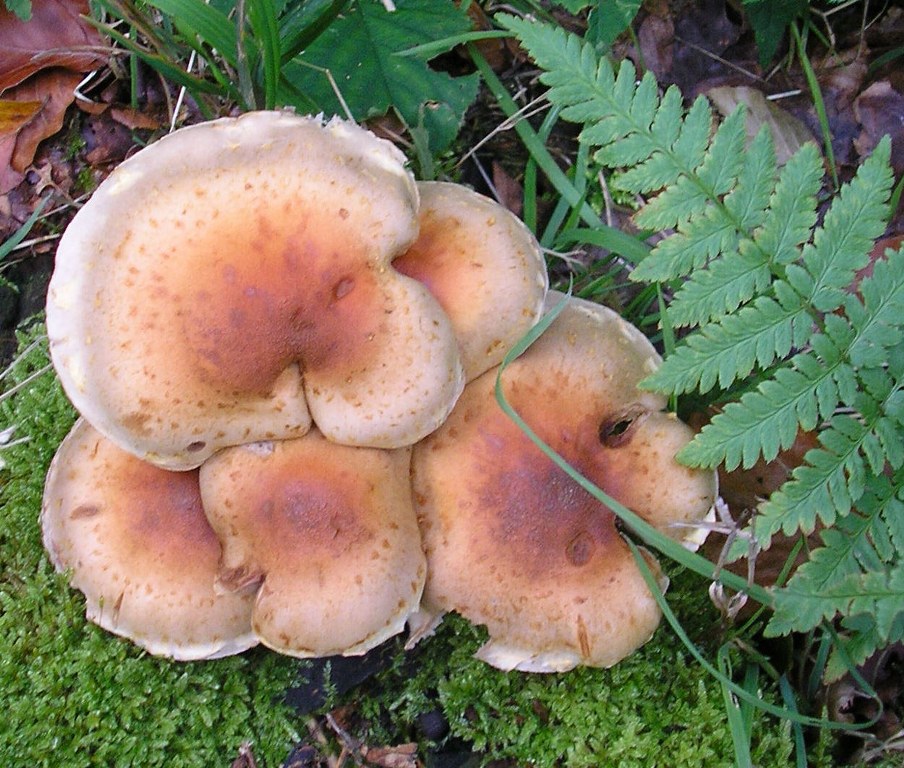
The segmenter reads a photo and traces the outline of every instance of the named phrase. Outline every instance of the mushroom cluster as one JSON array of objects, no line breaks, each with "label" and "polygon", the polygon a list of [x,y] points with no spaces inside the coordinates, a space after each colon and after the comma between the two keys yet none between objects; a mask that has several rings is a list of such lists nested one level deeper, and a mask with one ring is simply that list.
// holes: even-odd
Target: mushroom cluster
[{"label": "mushroom cluster", "polygon": [[614,663],[650,637],[660,617],[615,524],[614,514],[555,467],[503,413],[492,390],[506,351],[538,321],[548,300],[568,302],[549,329],[503,376],[507,398],[544,439],[605,491],[677,539],[693,544],[687,528],[707,516],[715,497],[715,474],[682,468],[672,457],[691,435],[657,397],[635,386],[659,361],[647,339],[620,318],[595,304],[550,293],[543,256],[530,231],[506,209],[459,184],[414,181],[399,150],[355,124],[278,112],[256,112],[181,129],[121,163],[76,216],[61,241],[48,296],[47,323],[53,364],[81,419],[60,447],[48,473],[41,516],[45,546],[52,561],[84,593],[88,618],[154,653],[189,661],[240,652],[257,643],[298,657],[362,654],[410,625],[412,645],[452,610],[488,627],[490,638],[480,657],[499,668],[547,671]]}]

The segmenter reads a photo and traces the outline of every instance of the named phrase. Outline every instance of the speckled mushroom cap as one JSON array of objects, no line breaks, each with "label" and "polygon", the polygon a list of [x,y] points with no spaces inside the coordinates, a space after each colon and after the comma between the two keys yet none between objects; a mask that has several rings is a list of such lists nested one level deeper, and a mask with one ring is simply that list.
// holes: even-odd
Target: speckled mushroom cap
[{"label": "speckled mushroom cap", "polygon": [[[500,669],[563,671],[576,665],[611,666],[646,641],[657,627],[660,612],[616,526],[616,516],[564,473],[525,436],[495,401],[496,368],[470,383],[446,423],[413,449],[413,488],[429,564],[423,611],[411,621],[414,638],[426,633],[442,611],[457,611],[476,624],[486,624],[491,638],[477,655]],[[547,331],[501,375],[506,399],[538,435],[603,490],[679,541],[692,538],[688,528],[671,525],[704,519],[714,502],[715,473],[685,469],[673,460],[674,452],[691,438],[691,429],[664,411],[665,399],[635,387],[659,363],[657,353],[641,333],[606,308],[572,298]],[[659,570],[651,556],[646,555],[655,573]],[[564,299],[560,294],[549,294],[553,302]]]},{"label": "speckled mushroom cap", "polygon": [[46,306],[52,359],[73,405],[98,429],[126,449],[161,466],[180,469],[198,466],[219,448],[248,442],[301,436],[315,423],[332,441],[389,448],[413,444],[443,421],[464,384],[456,340],[448,318],[425,287],[392,269],[391,261],[412,243],[418,233],[418,192],[400,151],[352,123],[273,112],[258,112],[183,128],[134,155],[115,170],[72,221],[60,243]]},{"label": "speckled mushroom cap", "polygon": [[463,185],[443,182],[418,182],[421,202],[419,211],[420,233],[414,244],[393,263],[395,268],[425,284],[438,300],[452,321],[461,351],[466,377],[469,381],[501,362],[505,354],[540,318],[548,285],[547,270],[540,247],[530,230],[512,213],[503,206]]},{"label": "speckled mushroom cap", "polygon": [[81,419],[60,446],[47,475],[41,517],[43,540],[50,559],[58,571],[71,571],[71,584],[85,594],[87,618],[113,633],[130,639],[151,653],[181,660],[210,659],[238,653],[258,643],[251,629],[252,594],[219,594],[213,589],[222,549],[202,510],[197,471],[178,473],[155,467],[119,449]]},{"label": "speckled mushroom cap", "polygon": [[259,584],[252,625],[263,643],[279,652],[300,657],[361,654],[402,630],[409,615],[418,608],[427,568],[412,503],[409,474],[411,449],[384,450],[344,446],[328,442],[314,429],[306,436],[295,440],[254,444],[224,450],[201,466],[201,485],[206,513],[223,544],[224,553],[218,582],[221,589],[242,589]]}]

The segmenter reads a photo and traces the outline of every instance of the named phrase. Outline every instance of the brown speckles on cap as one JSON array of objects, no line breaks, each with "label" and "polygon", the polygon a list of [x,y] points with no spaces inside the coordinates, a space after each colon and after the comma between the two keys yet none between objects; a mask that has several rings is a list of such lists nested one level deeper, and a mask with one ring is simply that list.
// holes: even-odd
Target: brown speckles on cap
[{"label": "brown speckles on cap", "polygon": [[401,630],[407,617],[417,609],[425,577],[425,562],[412,503],[409,477],[410,451],[357,448],[330,443],[315,429],[301,439],[226,449],[201,467],[201,488],[206,512],[224,547],[219,584],[226,588],[245,582],[235,574],[259,574],[262,582],[254,607],[254,628],[264,644],[284,653],[301,656],[362,653]]},{"label": "brown speckles on cap", "polygon": [[418,182],[421,200],[419,237],[410,248],[392,263],[395,268],[428,286],[452,321],[461,351],[466,377],[469,381],[501,362],[505,353],[539,318],[548,284],[546,266],[539,246],[533,235],[521,221],[498,203],[461,185],[442,182]]},{"label": "brown speckles on cap", "polygon": [[[659,610],[616,526],[615,514],[550,460],[499,407],[494,394],[497,372],[493,369],[469,384],[447,422],[413,450],[414,496],[429,563],[424,601],[434,612],[457,611],[489,630],[490,639],[477,656],[502,669],[561,671],[580,664],[608,667],[648,640],[659,621]],[[714,473],[687,469],[674,462],[674,454],[692,437],[689,428],[662,411],[665,399],[636,389],[654,349],[641,335],[620,330],[621,318],[601,307],[572,298],[545,333],[501,374],[506,401],[548,445],[605,492],[677,539],[686,534],[669,522],[693,523],[705,517],[716,493]],[[659,565],[649,558],[654,574]],[[562,296],[550,295],[550,305]]]},{"label": "brown speckles on cap", "polygon": [[[169,468],[194,468],[220,448],[272,435],[284,440],[305,434],[315,417],[320,430],[338,442],[391,447],[412,444],[443,421],[464,384],[452,325],[425,287],[390,268],[392,259],[407,248],[417,235],[418,191],[399,151],[358,126],[277,112],[257,112],[185,128],[158,141],[119,166],[70,224],[61,242],[48,298],[47,319],[53,359],[66,390],[81,413],[119,445]],[[401,380],[421,383],[402,403],[396,396]],[[417,333],[422,322],[437,329],[428,337]],[[148,403],[136,412],[135,398]],[[197,189],[206,190],[199,206]]]},{"label": "brown speckles on cap", "polygon": [[239,652],[257,643],[250,630],[251,601],[240,595],[217,595],[213,589],[221,547],[202,510],[197,471],[177,473],[154,467],[122,451],[81,420],[59,447],[47,478],[41,516],[44,543],[56,568],[72,571],[72,584],[85,594],[87,617],[110,631],[129,638],[152,653],[182,659],[210,658]]}]

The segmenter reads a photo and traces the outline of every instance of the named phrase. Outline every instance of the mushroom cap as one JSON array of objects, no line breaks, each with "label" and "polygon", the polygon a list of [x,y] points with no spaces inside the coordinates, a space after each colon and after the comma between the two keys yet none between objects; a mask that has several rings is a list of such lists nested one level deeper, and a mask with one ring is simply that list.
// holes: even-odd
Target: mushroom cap
[{"label": "mushroom cap", "polygon": [[255,112],[180,129],[138,153],[115,169],[73,220],[62,238],[48,295],[47,322],[53,361],[72,404],[98,429],[127,450],[162,466],[181,469],[198,466],[219,448],[253,441],[299,437],[315,423],[330,440],[389,448],[414,443],[444,420],[464,384],[455,335],[447,317],[425,286],[391,268],[391,261],[417,237],[418,191],[398,149],[352,123],[273,112]]},{"label": "mushroom cap", "polygon": [[152,654],[183,660],[211,659],[241,652],[258,642],[251,629],[252,594],[219,594],[213,589],[222,549],[202,510],[197,471],[177,473],[148,464],[118,448],[81,419],[61,444],[47,474],[41,516],[43,540],[50,559],[58,571],[71,571],[71,585],[85,594],[87,618],[109,631],[132,640]]},{"label": "mushroom cap", "polygon": [[[415,635],[424,634],[437,613],[453,610],[488,628],[490,640],[477,655],[497,668],[561,672],[576,665],[611,666],[645,642],[659,624],[660,612],[618,530],[614,513],[584,490],[539,449],[500,408],[494,396],[496,368],[469,384],[445,425],[415,447],[412,461],[414,495],[428,561],[428,576],[423,602],[427,612],[416,617]],[[608,309],[572,298],[541,337],[501,374],[506,400],[545,442],[601,489],[677,540],[692,538],[687,528],[672,525],[704,519],[715,501],[715,473],[688,469],[674,462],[675,451],[692,437],[691,429],[662,410],[666,399],[637,389],[636,384],[658,364],[658,355],[643,335]],[[655,573],[660,572],[651,555],[645,554]],[[550,293],[552,302],[564,297]]]},{"label": "mushroom cap", "polygon": [[420,197],[420,234],[410,248],[392,263],[395,268],[426,285],[451,319],[459,344],[466,380],[470,381],[501,362],[505,354],[539,319],[548,287],[548,276],[542,252],[534,236],[521,220],[503,206],[463,185],[443,182],[418,182]]},{"label": "mushroom cap", "polygon": [[402,630],[409,615],[417,610],[424,585],[426,565],[411,496],[410,477],[410,449],[386,450],[350,447],[328,442],[315,429],[300,439],[240,446],[222,451],[203,465],[200,471],[205,510],[224,547],[218,583],[221,590],[242,589],[259,583],[252,624],[262,643],[280,652],[299,657],[362,654]]}]

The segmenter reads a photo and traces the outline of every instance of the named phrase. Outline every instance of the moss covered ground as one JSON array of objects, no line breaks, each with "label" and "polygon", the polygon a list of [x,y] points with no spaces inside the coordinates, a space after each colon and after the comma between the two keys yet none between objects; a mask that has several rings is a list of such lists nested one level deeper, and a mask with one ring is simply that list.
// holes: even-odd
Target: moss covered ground
[{"label": "moss covered ground", "polygon": [[[15,439],[29,439],[0,453],[5,463],[0,494],[0,686],[3,710],[0,720],[0,766],[229,766],[242,743],[251,742],[260,768],[278,767],[305,729],[303,719],[283,703],[284,691],[305,674],[305,664],[261,649],[223,660],[188,664],[156,659],[84,621],[82,599],[50,565],[42,549],[38,519],[44,474],[56,447],[76,417],[49,370],[0,403],[0,427],[16,425]],[[641,651],[610,670],[583,670],[548,676],[500,673],[471,658],[482,632],[453,617],[412,653],[399,653],[391,666],[340,702],[355,712],[356,737],[373,744],[393,744],[419,736],[415,724],[423,713],[440,708],[451,732],[446,738],[478,751],[484,760],[502,759],[539,766],[729,766],[735,763],[721,687],[698,667],[673,633],[663,627]],[[671,595],[676,609],[694,640],[705,646],[716,624],[702,583],[690,577],[678,577]],[[790,734],[786,725],[768,717],[755,717],[751,739],[753,763],[764,768],[792,765]],[[39,345],[2,381],[4,391],[47,364],[46,347]],[[425,743],[420,752],[429,767],[431,749],[442,745]]]}]

